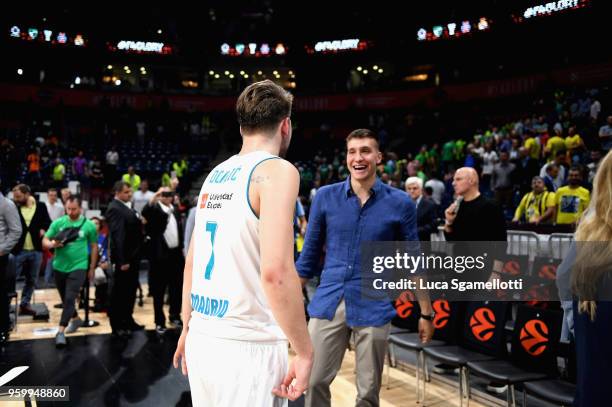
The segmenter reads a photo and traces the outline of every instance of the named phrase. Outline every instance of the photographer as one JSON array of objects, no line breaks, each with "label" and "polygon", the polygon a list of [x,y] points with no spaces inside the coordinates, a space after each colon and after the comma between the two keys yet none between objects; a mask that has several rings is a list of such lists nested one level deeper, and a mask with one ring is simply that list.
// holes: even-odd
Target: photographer
[{"label": "photographer", "polygon": [[66,201],[65,208],[67,214],[53,222],[43,237],[43,246],[48,249],[55,249],[55,255],[53,261],[53,266],[56,284],[63,303],[63,308],[58,331],[55,341],[56,347],[61,348],[67,345],[65,334],[74,332],[81,326],[82,322],[78,317],[75,307],[75,300],[86,278],[92,279],[97,262],[98,254],[96,226],[92,222],[81,215],[81,199],[77,196],[70,196]]}]

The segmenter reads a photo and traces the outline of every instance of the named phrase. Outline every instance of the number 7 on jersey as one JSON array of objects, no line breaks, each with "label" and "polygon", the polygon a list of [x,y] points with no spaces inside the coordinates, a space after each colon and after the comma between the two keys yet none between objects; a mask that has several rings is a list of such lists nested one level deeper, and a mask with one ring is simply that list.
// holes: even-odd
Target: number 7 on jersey
[{"label": "number 7 on jersey", "polygon": [[205,276],[206,281],[211,279],[212,271],[214,267],[214,247],[215,237],[217,230],[217,223],[213,221],[206,221],[206,232],[209,232],[211,235],[211,255],[206,267]]}]

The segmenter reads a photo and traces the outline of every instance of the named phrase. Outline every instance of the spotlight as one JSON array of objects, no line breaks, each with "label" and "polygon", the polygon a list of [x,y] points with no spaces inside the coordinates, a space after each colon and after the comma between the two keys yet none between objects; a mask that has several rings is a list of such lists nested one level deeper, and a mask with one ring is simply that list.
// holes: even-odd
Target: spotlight
[{"label": "spotlight", "polygon": [[119,79],[115,80],[115,84],[116,86],[120,86],[122,82],[120,81],[122,80]]},{"label": "spotlight", "polygon": [[357,69],[357,71],[362,71],[362,67],[360,66],[358,66]]},{"label": "spotlight", "polygon": [[23,69],[19,68],[18,70],[17,68],[17,74],[21,76],[22,74],[23,76]]},{"label": "spotlight", "polygon": [[107,69],[109,70],[113,69],[113,66],[109,64],[108,66],[107,64]]}]

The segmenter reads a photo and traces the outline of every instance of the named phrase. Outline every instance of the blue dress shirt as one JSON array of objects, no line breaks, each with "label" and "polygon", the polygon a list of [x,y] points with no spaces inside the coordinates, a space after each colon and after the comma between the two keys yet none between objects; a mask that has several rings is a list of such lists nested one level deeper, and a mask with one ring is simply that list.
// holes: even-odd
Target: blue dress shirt
[{"label": "blue dress shirt", "polygon": [[322,187],[316,194],[311,208],[303,250],[296,265],[300,277],[311,278],[317,273],[323,245],[326,245],[325,261],[321,275],[321,281],[308,307],[310,317],[332,320],[340,301],[344,297],[346,308],[346,320],[348,326],[380,326],[389,322],[397,313],[389,301],[379,301],[363,299],[361,293],[361,278],[360,249],[362,242],[385,241],[418,241],[415,205],[405,192],[386,185],[377,179],[371,191],[371,195],[363,207],[350,186],[350,176],[345,181]]}]

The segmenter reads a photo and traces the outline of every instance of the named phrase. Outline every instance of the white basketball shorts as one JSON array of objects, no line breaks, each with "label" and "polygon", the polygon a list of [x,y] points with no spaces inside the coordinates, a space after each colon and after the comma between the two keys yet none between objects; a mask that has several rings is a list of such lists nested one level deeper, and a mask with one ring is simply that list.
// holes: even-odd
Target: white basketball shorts
[{"label": "white basketball shorts", "polygon": [[288,369],[288,342],[248,342],[213,338],[189,330],[186,340],[186,360],[193,407],[287,407],[287,400],[272,395],[272,389],[280,385]]}]

